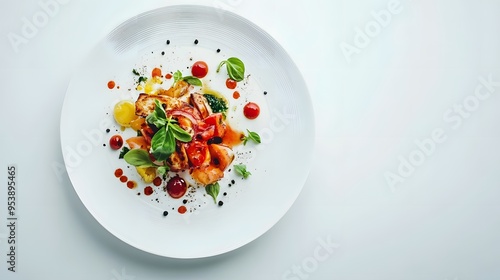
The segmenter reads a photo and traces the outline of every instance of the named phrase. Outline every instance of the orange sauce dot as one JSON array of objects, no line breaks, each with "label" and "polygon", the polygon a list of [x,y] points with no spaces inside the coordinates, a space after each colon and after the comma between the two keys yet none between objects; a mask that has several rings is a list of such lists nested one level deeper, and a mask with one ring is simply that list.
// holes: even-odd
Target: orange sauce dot
[{"label": "orange sauce dot", "polygon": [[121,176],[120,179],[120,181],[124,183],[128,181],[128,180],[127,176]]},{"label": "orange sauce dot", "polygon": [[160,68],[154,68],[152,71],[152,75],[153,79],[155,77],[160,77],[162,76],[162,72]]},{"label": "orange sauce dot", "polygon": [[182,214],[186,213],[187,209],[184,205],[183,205],[179,207],[178,210],[179,213]]},{"label": "orange sauce dot", "polygon": [[114,81],[109,81],[107,85],[109,89],[113,89],[115,86],[116,85]]},{"label": "orange sauce dot", "polygon": [[167,79],[171,79],[172,78],[172,74],[168,73],[165,75],[166,80]]},{"label": "orange sauce dot", "polygon": [[237,91],[236,90],[233,94],[233,98],[236,99],[238,99],[240,97],[240,93]]},{"label": "orange sauce dot", "polygon": [[226,81],[226,87],[229,89],[235,89],[237,85],[237,82],[236,81],[229,78]]}]

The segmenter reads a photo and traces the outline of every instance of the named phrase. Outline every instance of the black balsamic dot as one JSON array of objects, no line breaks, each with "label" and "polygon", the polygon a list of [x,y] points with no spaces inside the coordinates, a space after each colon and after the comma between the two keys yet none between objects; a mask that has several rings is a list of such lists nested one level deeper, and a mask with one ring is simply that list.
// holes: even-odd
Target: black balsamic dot
[{"label": "black balsamic dot", "polygon": [[223,204],[223,201],[219,201],[218,204],[220,206],[224,205]]},{"label": "black balsamic dot", "polygon": [[168,46],[170,44],[170,40],[167,40],[166,43]]},{"label": "black balsamic dot", "polygon": [[165,55],[165,52],[163,51],[160,53],[163,55]]},{"label": "black balsamic dot", "polygon": [[227,196],[227,192],[224,192],[223,195],[226,196]]},{"label": "black balsamic dot", "polygon": [[267,91],[264,91],[264,95],[267,95]]},{"label": "black balsamic dot", "polygon": [[198,39],[195,39],[194,44],[198,44],[199,43]]},{"label": "black balsamic dot", "polygon": [[168,211],[164,211],[163,214],[163,216],[167,216],[168,215]]},{"label": "black balsamic dot", "polygon": [[110,131],[109,127],[107,130],[106,128],[106,133],[109,133]]},{"label": "black balsamic dot", "polygon": [[221,53],[219,52],[222,50],[218,49],[216,51],[217,53]]},{"label": "black balsamic dot", "polygon": [[183,204],[187,204],[188,200],[186,199],[184,199],[183,202]]},{"label": "black balsamic dot", "polygon": [[233,185],[229,184],[227,185],[230,187]]},{"label": "black balsamic dot", "polygon": [[235,184],[235,180],[231,180],[231,183],[234,184]]},{"label": "black balsamic dot", "polygon": [[106,144],[103,144],[104,147],[106,147]]}]

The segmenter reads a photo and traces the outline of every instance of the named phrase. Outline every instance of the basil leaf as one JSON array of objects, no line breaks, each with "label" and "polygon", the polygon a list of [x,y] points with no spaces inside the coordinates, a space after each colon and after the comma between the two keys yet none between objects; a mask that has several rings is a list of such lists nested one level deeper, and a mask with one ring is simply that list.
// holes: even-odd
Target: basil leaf
[{"label": "basil leaf", "polygon": [[242,176],[243,176],[244,179],[246,179],[252,174],[246,170],[246,165],[240,164],[242,165],[234,165],[234,168],[235,172]]},{"label": "basil leaf", "polygon": [[175,139],[172,131],[168,129],[168,125],[159,129],[154,135],[151,141],[151,152],[155,159],[161,161],[166,160],[175,150]]},{"label": "basil leaf", "polygon": [[174,82],[174,83],[182,79],[182,72],[181,74],[180,70],[178,70],[173,74]]},{"label": "basil leaf", "polygon": [[154,164],[150,158],[148,152],[142,149],[132,149],[123,156],[123,159],[129,164],[138,167],[149,167],[154,166]]},{"label": "basil leaf", "polygon": [[216,71],[217,73],[219,72],[221,67],[225,64],[228,75],[231,79],[236,81],[238,82],[243,80],[244,78],[245,72],[245,68],[244,64],[240,59],[235,57],[231,57],[226,60],[221,62],[218,67]]},{"label": "basil leaf", "polygon": [[195,77],[191,76],[187,76],[181,79],[185,81],[189,84],[196,86],[202,86],[202,84],[201,80]]},{"label": "basil leaf", "polygon": [[162,166],[160,166],[157,168],[157,172],[161,175],[164,175],[170,170],[168,166],[166,165]]},{"label": "basil leaf", "polygon": [[150,124],[154,125],[158,128],[165,126],[166,122],[167,122],[166,117],[166,115],[161,104],[158,100],[155,99],[155,106],[156,104],[154,111],[146,117],[146,121]]},{"label": "basil leaf", "polygon": [[138,79],[137,83],[146,82],[147,81],[147,77],[142,76],[141,75]]},{"label": "basil leaf", "polygon": [[178,125],[178,124],[169,123],[169,128],[172,132],[175,138],[176,139],[182,142],[189,142],[192,140],[192,136]]},{"label": "basil leaf", "polygon": [[217,197],[220,191],[220,186],[218,182],[215,183],[211,184],[210,184],[205,187],[206,192],[214,199],[214,203],[217,203]]},{"label": "basil leaf", "polygon": [[123,147],[121,151],[120,150],[119,159],[122,159],[123,158],[125,154],[126,154],[131,150],[127,147]]},{"label": "basil leaf", "polygon": [[204,96],[206,99],[208,103],[211,108],[213,113],[218,113],[227,111],[228,109],[226,102],[221,98],[219,98],[211,94],[204,94]]},{"label": "basil leaf", "polygon": [[242,140],[243,140],[243,144],[246,145],[247,141],[250,140],[255,141],[253,142],[261,144],[261,140],[260,135],[255,132],[249,131],[247,128],[248,135],[243,137]]}]

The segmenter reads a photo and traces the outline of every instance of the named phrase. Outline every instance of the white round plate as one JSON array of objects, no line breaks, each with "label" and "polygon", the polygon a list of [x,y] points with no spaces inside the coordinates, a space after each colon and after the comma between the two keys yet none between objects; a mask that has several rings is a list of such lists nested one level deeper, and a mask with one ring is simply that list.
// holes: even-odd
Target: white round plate
[{"label": "white round plate", "polygon": [[[71,79],[64,102],[61,117],[61,142],[64,159],[73,187],[85,206],[101,225],[118,238],[135,247],[154,254],[175,258],[199,258],[221,254],[243,246],[265,233],[286,213],[298,196],[304,184],[311,165],[314,140],[314,123],[312,106],[306,85],[298,69],[282,47],[264,31],[249,21],[235,14],[210,7],[191,5],[165,7],[141,14],[128,20],[116,28],[93,49]],[[190,73],[189,66],[196,60],[205,60],[209,65],[209,76],[202,81],[229,99],[228,122],[241,131],[248,129],[258,132],[263,140],[261,144],[248,143],[237,147],[235,163],[246,164],[252,175],[245,180],[232,171],[227,173],[220,183],[221,189],[218,199],[225,203],[219,207],[203,188],[193,188],[189,195],[181,199],[172,199],[159,187],[155,187],[154,195],[146,196],[142,191],[146,184],[142,183],[135,170],[118,157],[119,152],[111,149],[108,143],[110,137],[115,134],[127,135],[114,121],[112,112],[114,105],[121,100],[134,100],[140,92],[135,89],[133,69],[150,72],[153,67],[161,67],[164,73],[181,70],[185,76]],[[228,75],[224,67],[219,73],[214,72],[218,63],[230,57],[238,57],[245,63],[247,79],[237,85],[242,97],[234,99],[231,91],[223,84]],[[246,120],[241,109],[249,100],[261,105],[261,115],[255,120]],[[114,176],[114,171],[121,167],[129,179],[138,181],[136,189],[129,189]],[[185,198],[188,211],[185,215],[177,212]],[[107,84],[112,79],[120,88],[108,89]],[[165,218],[164,211],[169,213]]]}]

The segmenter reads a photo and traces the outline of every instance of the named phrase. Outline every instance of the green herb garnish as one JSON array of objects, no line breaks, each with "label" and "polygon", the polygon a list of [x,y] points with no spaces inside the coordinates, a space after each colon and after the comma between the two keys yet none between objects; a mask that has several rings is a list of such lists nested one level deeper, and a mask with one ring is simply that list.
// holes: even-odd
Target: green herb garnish
[{"label": "green herb garnish", "polygon": [[217,203],[217,197],[220,191],[220,186],[218,182],[215,183],[211,184],[210,184],[205,187],[206,192],[214,199],[214,203]]},{"label": "green herb garnish", "polygon": [[[165,111],[158,100],[155,100],[155,110],[146,117],[146,121],[150,124],[155,126],[159,129],[153,136],[151,140],[151,147],[149,152],[153,155],[156,160],[161,161],[166,161],[175,150],[176,146],[176,139],[182,142],[190,142],[192,139],[191,135],[179,126],[176,121],[166,117]],[[140,149],[132,149],[123,156],[126,162],[134,166],[143,167],[152,167],[150,166],[158,167],[158,172],[163,176],[168,170],[168,166],[164,165],[157,165],[152,162],[147,151]]]},{"label": "green herb garnish", "polygon": [[123,147],[121,151],[120,150],[119,159],[122,159],[126,153],[130,151],[131,150],[127,147]]},{"label": "green herb garnish", "polygon": [[244,144],[245,146],[249,139],[250,140],[254,141],[256,143],[260,144],[261,142],[260,135],[255,132],[249,131],[247,128],[248,135],[242,137],[243,144]]},{"label": "green herb garnish", "polygon": [[235,172],[242,176],[243,176],[244,179],[246,179],[252,174],[246,170],[246,165],[240,164],[242,165],[234,165],[234,168]]},{"label": "green herb garnish", "polygon": [[222,61],[219,65],[216,71],[217,73],[219,72],[221,67],[225,64],[226,66],[227,72],[229,77],[233,80],[238,82],[243,80],[244,78],[245,68],[244,64],[240,59],[235,57],[231,57],[226,60]]},{"label": "green herb garnish", "polygon": [[173,74],[174,82],[174,83],[178,81],[182,80],[186,82],[191,85],[198,86],[202,86],[202,84],[201,80],[195,77],[191,76],[182,77],[182,73],[178,70]]},{"label": "green herb garnish", "polygon": [[209,105],[214,113],[218,113],[222,112],[223,113],[228,110],[228,108],[226,102],[221,98],[215,96],[211,94],[204,94],[205,99],[206,98]]},{"label": "green herb garnish", "polygon": [[134,166],[139,167],[149,167],[156,166],[152,161],[149,156],[148,152],[142,149],[133,149],[129,151],[123,157],[126,162]]}]

